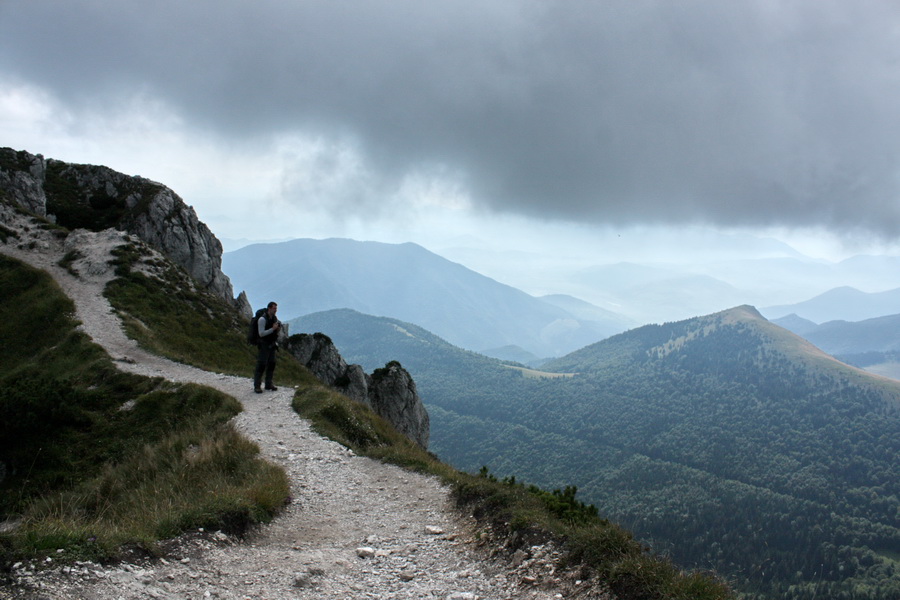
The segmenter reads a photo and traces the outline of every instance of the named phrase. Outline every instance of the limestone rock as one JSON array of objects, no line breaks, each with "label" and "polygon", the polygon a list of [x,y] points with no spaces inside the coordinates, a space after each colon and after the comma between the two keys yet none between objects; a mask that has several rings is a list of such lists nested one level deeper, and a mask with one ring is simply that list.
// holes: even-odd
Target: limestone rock
[{"label": "limestone rock", "polygon": [[222,245],[205,224],[200,222],[193,208],[188,206],[170,189],[162,188],[151,197],[145,211],[137,211],[120,222],[123,228],[159,250],[184,269],[203,286],[230,302],[233,298],[231,283],[221,270]]},{"label": "limestone rock", "polygon": [[289,337],[287,349],[321,381],[327,385],[341,388],[339,379],[346,373],[348,366],[329,337],[321,333],[316,333],[311,335],[305,334]]},{"label": "limestone rock", "polygon": [[46,216],[46,197],[43,186],[46,163],[42,155],[32,155],[26,152],[17,152],[9,148],[0,148],[0,196],[4,195],[15,204],[32,213],[42,216]]},{"label": "limestone rock", "polygon": [[397,361],[392,361],[383,368],[375,371],[372,376],[372,380],[368,393],[369,402],[375,412],[390,422],[402,433],[426,449],[429,439],[429,417],[417,393],[415,382],[406,370]]},{"label": "limestone rock", "polygon": [[235,298],[234,302],[238,309],[239,313],[251,319],[254,313],[254,312],[245,291],[241,291],[239,295]]},{"label": "limestone rock", "polygon": [[347,365],[329,337],[323,333],[290,335],[284,347],[313,373],[323,383],[336,389],[352,399],[370,406],[374,412],[387,420],[400,432],[421,446],[427,448],[430,434],[428,414],[418,394],[412,377],[400,364],[394,361],[370,375],[366,374],[360,365]]},{"label": "limestone rock", "polygon": [[350,364],[341,379],[342,386],[341,389],[343,393],[352,399],[365,404],[370,404],[368,398],[368,393],[370,377],[359,364]]},{"label": "limestone rock", "polygon": [[222,245],[205,224],[199,221],[195,211],[170,189],[163,185],[141,177],[125,175],[103,166],[71,164],[7,148],[0,148],[0,195],[21,208],[54,221],[71,230],[82,229],[97,231],[113,228],[135,235],[183,268],[204,288],[230,302],[234,301],[231,283],[221,270]]}]

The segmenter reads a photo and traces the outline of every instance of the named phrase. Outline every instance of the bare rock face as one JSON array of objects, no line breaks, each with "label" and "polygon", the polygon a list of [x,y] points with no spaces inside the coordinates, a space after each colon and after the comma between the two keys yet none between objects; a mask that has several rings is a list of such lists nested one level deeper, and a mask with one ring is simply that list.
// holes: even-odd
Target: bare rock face
[{"label": "bare rock face", "polygon": [[415,383],[409,373],[395,360],[372,373],[368,394],[369,402],[375,412],[393,424],[396,429],[426,449],[429,438],[429,417],[425,408],[418,396]]},{"label": "bare rock face", "polygon": [[359,364],[350,364],[340,382],[342,385],[341,389],[343,393],[352,399],[364,404],[370,404],[368,396],[370,377]]},{"label": "bare rock face", "polygon": [[200,222],[193,208],[186,205],[178,195],[163,185],[141,177],[125,175],[103,166],[70,164],[7,148],[0,148],[0,196],[28,211],[47,218],[69,229],[84,229],[99,231],[112,227],[135,235],[165,255],[188,272],[201,286],[230,302],[234,302],[231,283],[221,270],[222,245],[205,224]]},{"label": "bare rock face", "polygon": [[241,293],[236,297],[234,301],[240,313],[241,314],[247,316],[248,318],[253,316],[253,310],[245,291],[241,291]]},{"label": "bare rock face", "polygon": [[222,245],[205,224],[200,222],[193,208],[188,206],[169,188],[161,188],[146,205],[146,210],[136,210],[124,220],[127,230],[161,251],[177,264],[186,269],[191,276],[218,296],[232,300],[233,293],[230,281],[221,270]]},{"label": "bare rock face", "polygon": [[41,155],[34,156],[23,152],[18,153],[8,148],[2,148],[0,152],[0,195],[5,194],[9,200],[29,212],[42,216],[46,216],[46,196],[43,189],[44,174],[46,170],[46,162]]},{"label": "bare rock face", "polygon": [[329,337],[321,333],[310,334],[301,334],[291,337],[288,341],[287,350],[292,354],[303,364],[321,381],[327,385],[336,387],[348,369],[348,365],[343,359]]},{"label": "bare rock face", "polygon": [[429,416],[417,393],[415,384],[409,373],[395,360],[368,376],[360,365],[348,365],[341,356],[329,337],[323,333],[293,335],[288,340],[284,347],[312,372],[323,383],[336,389],[352,399],[370,406],[374,412],[388,421],[400,432],[427,450],[430,433]]}]

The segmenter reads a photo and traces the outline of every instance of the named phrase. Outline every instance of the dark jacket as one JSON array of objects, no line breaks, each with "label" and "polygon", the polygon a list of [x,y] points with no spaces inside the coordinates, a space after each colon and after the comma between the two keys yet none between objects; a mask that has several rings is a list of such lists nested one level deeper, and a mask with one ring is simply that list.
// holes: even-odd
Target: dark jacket
[{"label": "dark jacket", "polygon": [[[265,336],[261,336],[259,339],[259,344],[265,344],[270,347],[275,346],[277,342],[278,335],[278,331],[274,331]],[[277,321],[277,317],[270,317],[267,311],[264,314],[260,316],[260,321],[264,320],[265,324],[264,330],[268,330],[272,329]]]}]

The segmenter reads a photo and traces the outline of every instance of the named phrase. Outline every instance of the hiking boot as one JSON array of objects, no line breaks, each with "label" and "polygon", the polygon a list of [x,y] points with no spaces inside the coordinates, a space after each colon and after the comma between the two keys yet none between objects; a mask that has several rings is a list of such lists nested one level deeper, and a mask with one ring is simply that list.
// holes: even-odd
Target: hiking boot
[{"label": "hiking boot", "polygon": [[277,391],[278,388],[276,386],[272,385],[269,385],[265,387],[266,390],[273,391]]},{"label": "hiking boot", "polygon": [[258,394],[261,394],[263,390],[259,387],[254,387],[254,392]]}]

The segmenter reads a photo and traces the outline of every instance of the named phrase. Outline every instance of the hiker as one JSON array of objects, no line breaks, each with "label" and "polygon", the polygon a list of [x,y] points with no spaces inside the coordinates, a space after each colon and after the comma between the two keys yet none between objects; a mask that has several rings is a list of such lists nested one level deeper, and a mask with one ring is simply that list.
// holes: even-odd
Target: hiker
[{"label": "hiker", "polygon": [[265,389],[273,391],[278,390],[273,384],[273,374],[275,370],[278,333],[281,328],[281,324],[276,317],[277,309],[277,303],[269,302],[265,311],[258,315],[257,323],[258,337],[257,345],[259,349],[254,377],[254,392],[262,393],[261,384],[262,376],[265,371]]}]

